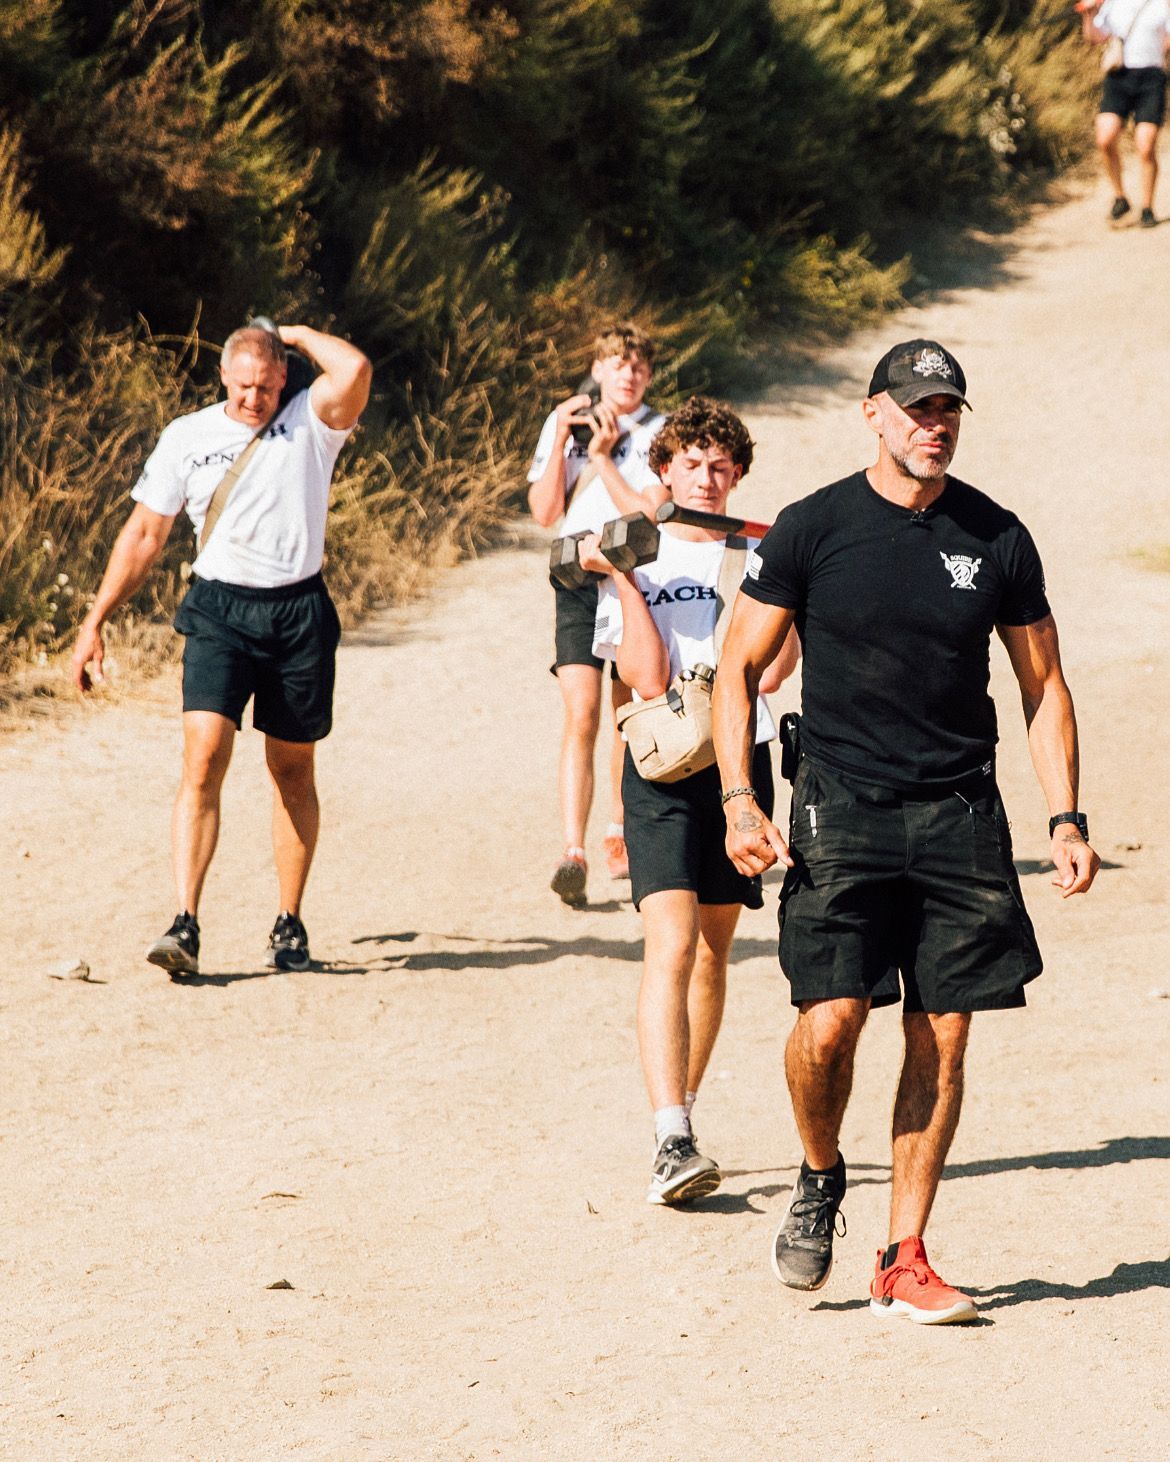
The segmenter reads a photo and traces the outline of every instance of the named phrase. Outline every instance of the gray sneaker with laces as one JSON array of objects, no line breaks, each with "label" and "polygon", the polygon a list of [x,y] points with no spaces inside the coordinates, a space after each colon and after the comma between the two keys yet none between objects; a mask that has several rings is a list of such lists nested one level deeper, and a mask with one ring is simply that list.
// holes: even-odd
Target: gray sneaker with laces
[{"label": "gray sneaker with laces", "polygon": [[722,1175],[716,1162],[698,1152],[692,1136],[672,1135],[664,1139],[656,1154],[647,1201],[654,1204],[679,1204],[707,1196],[715,1191],[721,1183]]},{"label": "gray sneaker with laces", "polygon": [[841,1221],[840,1234],[845,1234],[844,1216],[838,1213],[846,1188],[846,1169],[841,1154],[831,1172],[814,1174],[803,1161],[784,1217],[775,1235],[772,1250],[772,1268],[781,1282],[792,1288],[809,1291],[819,1289],[828,1279],[832,1264],[832,1247],[837,1218]]},{"label": "gray sneaker with laces", "polygon": [[200,935],[198,922],[190,913],[183,911],[178,914],[169,929],[151,945],[146,954],[147,961],[166,970],[173,975],[196,975],[199,970]]}]

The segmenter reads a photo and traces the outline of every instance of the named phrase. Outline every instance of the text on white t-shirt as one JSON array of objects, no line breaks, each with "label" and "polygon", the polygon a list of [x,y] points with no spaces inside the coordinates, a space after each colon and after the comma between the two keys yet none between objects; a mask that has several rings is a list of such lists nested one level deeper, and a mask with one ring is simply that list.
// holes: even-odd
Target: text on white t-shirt
[{"label": "text on white t-shirt", "polygon": [[[315,413],[307,390],[297,393],[272,422],[235,485],[212,535],[192,566],[198,577],[248,587],[273,588],[307,579],[321,569],[331,477],[337,456],[349,432],[328,427]],[[229,467],[255,434],[254,429],[229,417],[222,402],[176,419],[165,428],[130,495],[158,514],[173,517],[185,508],[199,536],[213,494]]]}]

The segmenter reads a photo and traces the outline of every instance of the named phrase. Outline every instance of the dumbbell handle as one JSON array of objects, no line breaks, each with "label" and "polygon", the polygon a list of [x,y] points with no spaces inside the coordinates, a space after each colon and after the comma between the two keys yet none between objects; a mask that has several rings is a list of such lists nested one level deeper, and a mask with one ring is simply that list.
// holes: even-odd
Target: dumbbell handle
[{"label": "dumbbell handle", "polygon": [[684,507],[668,499],[657,508],[655,516],[659,523],[673,522],[685,526],[692,526],[762,538],[772,525],[755,521],[704,512]]}]

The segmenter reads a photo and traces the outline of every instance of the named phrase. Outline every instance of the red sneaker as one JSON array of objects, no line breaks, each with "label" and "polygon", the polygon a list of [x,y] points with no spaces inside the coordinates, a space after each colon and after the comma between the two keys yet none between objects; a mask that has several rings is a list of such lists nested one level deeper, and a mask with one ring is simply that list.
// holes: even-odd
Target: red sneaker
[{"label": "red sneaker", "polygon": [[887,1268],[882,1267],[884,1251],[878,1250],[875,1275],[870,1287],[872,1312],[885,1317],[904,1317],[921,1324],[940,1324],[969,1321],[977,1318],[977,1309],[970,1297],[945,1284],[930,1266],[922,1240],[918,1235],[901,1240],[893,1263]]},{"label": "red sneaker", "polygon": [[623,831],[618,825],[611,824],[602,844],[606,859],[607,869],[610,878],[616,880],[629,880],[629,869],[628,854]]}]

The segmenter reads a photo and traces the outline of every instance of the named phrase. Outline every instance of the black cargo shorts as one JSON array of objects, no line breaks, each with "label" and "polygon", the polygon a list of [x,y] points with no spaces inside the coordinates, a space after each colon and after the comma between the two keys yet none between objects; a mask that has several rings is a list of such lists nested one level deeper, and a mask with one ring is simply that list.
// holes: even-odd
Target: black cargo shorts
[{"label": "black cargo shorts", "polygon": [[785,876],[781,894],[780,962],[791,986],[792,1003],[831,998],[869,998],[876,1007],[903,999],[905,1010],[947,1013],[1024,1006],[1024,986],[1041,973],[1042,962],[1013,863],[1008,823],[992,773],[967,781],[962,792],[913,797],[845,777],[803,757],[793,788],[790,844],[796,865]]}]

